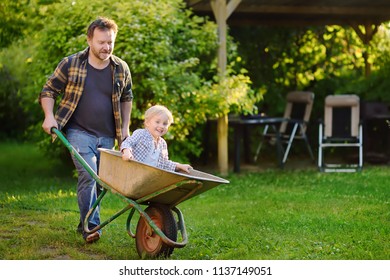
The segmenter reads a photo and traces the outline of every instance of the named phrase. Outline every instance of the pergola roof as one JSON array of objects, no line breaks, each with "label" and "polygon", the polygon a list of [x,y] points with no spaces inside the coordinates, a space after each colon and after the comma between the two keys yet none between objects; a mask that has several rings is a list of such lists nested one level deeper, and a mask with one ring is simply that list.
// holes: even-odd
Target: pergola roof
[{"label": "pergola roof", "polygon": [[[313,25],[336,24],[341,25],[372,24],[379,24],[383,22],[390,21],[390,0],[242,0],[228,19],[227,25]],[[213,19],[213,13],[211,7],[210,0],[186,0],[187,4],[197,15],[208,15]]]}]

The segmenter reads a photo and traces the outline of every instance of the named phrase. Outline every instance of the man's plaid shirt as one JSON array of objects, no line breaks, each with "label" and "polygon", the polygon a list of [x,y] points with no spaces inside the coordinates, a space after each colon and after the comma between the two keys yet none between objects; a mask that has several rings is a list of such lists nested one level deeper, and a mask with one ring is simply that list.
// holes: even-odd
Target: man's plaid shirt
[{"label": "man's plaid shirt", "polygon": [[[54,72],[49,78],[43,88],[39,96],[39,102],[42,98],[49,97],[55,100],[59,95],[63,95],[55,115],[60,130],[66,125],[75,110],[83,92],[87,73],[87,63],[89,47],[80,52],[64,58],[58,65]],[[121,125],[120,102],[129,102],[133,99],[132,88],[132,83],[130,70],[126,62],[113,55],[110,57],[113,76],[113,87],[112,100],[115,123],[116,138],[120,144],[122,139],[121,132]]]},{"label": "man's plaid shirt", "polygon": [[125,148],[129,149],[133,156],[136,161],[145,162],[150,157],[151,153],[156,150],[160,152],[157,163],[156,167],[172,171],[175,171],[177,163],[169,160],[167,144],[165,140],[161,137],[160,137],[156,148],[153,137],[147,129],[138,129],[133,132],[133,134],[125,139],[122,143],[120,149],[121,150]]}]

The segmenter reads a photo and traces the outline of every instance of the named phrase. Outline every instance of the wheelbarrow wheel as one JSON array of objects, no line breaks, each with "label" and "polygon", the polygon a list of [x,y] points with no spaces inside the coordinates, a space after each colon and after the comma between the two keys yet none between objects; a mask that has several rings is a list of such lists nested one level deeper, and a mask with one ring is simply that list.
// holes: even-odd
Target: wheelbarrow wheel
[{"label": "wheelbarrow wheel", "polygon": [[[144,218],[141,217],[138,222],[136,230],[136,246],[138,254],[141,258],[148,257],[154,258],[159,257],[169,257],[172,253],[174,248],[164,243],[162,239],[151,227]],[[170,239],[176,242],[177,240],[177,224],[173,215],[172,211],[167,206],[163,205],[154,205],[148,207],[145,211],[161,231]]]}]

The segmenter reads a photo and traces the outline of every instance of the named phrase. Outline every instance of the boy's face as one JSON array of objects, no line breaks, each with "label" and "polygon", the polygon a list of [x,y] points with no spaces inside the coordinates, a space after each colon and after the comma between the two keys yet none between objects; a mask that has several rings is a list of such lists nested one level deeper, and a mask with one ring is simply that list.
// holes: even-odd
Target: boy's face
[{"label": "boy's face", "polygon": [[157,139],[162,136],[165,135],[168,130],[169,126],[169,121],[168,117],[164,114],[158,114],[145,121],[145,128],[150,132],[154,139]]}]

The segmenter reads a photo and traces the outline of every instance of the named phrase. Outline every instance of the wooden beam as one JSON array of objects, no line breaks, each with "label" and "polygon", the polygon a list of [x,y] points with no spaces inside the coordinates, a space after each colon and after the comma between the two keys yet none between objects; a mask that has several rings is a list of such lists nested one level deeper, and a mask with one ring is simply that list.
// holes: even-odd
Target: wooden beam
[{"label": "wooden beam", "polygon": [[380,15],[386,15],[388,16],[390,12],[390,8],[386,7],[383,8],[379,7],[366,6],[364,7],[352,7],[330,6],[287,6],[279,5],[281,6],[263,5],[242,5],[235,11],[238,13],[278,14],[301,15],[301,14],[310,15],[341,15],[345,16],[352,15],[366,15],[364,16],[373,15],[377,16]]},{"label": "wooden beam", "polygon": [[[267,14],[278,14],[301,15],[322,15],[329,16],[334,15],[351,16],[349,15],[355,16],[359,15],[371,17],[372,16],[384,16],[390,19],[390,9],[389,5],[382,6],[378,5],[372,5],[365,3],[362,5],[355,4],[352,2],[341,5],[324,2],[322,6],[317,3],[311,3],[314,1],[306,1],[306,3],[302,4],[303,0],[296,4],[288,5],[272,5],[272,0],[270,5],[258,4],[242,1],[242,5],[233,7],[235,5],[234,0],[231,0],[232,11],[238,13]],[[208,1],[200,0],[187,0],[188,6],[192,8],[196,12],[210,12],[210,6]]]},{"label": "wooden beam", "polygon": [[[351,17],[347,17],[343,18],[339,17],[326,17],[322,16],[312,17],[305,17],[297,18],[285,16],[258,16],[247,16],[235,14],[227,21],[228,25],[233,26],[270,26],[293,27],[318,26],[331,25],[336,25],[345,26],[350,25]],[[368,21],[375,25],[379,25],[386,20],[380,18],[376,18]],[[353,18],[353,21],[361,23],[368,20],[365,18]]]},{"label": "wooden beam", "polygon": [[241,0],[230,0],[228,4],[227,5],[226,20],[230,17],[230,16],[236,9],[241,2]]},{"label": "wooden beam", "polygon": [[[225,3],[226,8],[226,12],[224,16],[226,21],[238,6],[241,2],[241,0],[230,0],[230,2],[226,4]],[[220,13],[216,11],[218,10],[217,9],[215,0],[211,0],[210,3],[213,13],[216,18],[217,14],[219,17]]]},{"label": "wooden beam", "polygon": [[[228,5],[227,19],[234,12],[234,16],[229,20],[229,24],[238,25],[285,25],[290,26],[291,24],[300,25],[316,25],[333,24],[344,25],[345,22],[351,19],[357,21],[361,24],[365,22],[371,22],[379,25],[382,23],[390,20],[390,5],[384,0],[371,2],[367,0],[336,1],[332,0],[313,1],[289,0],[270,1],[268,6],[265,1],[250,1],[242,0],[238,2],[231,0]],[[188,6],[192,8],[194,12],[203,15],[211,15],[212,11],[209,0],[187,0]]]}]

